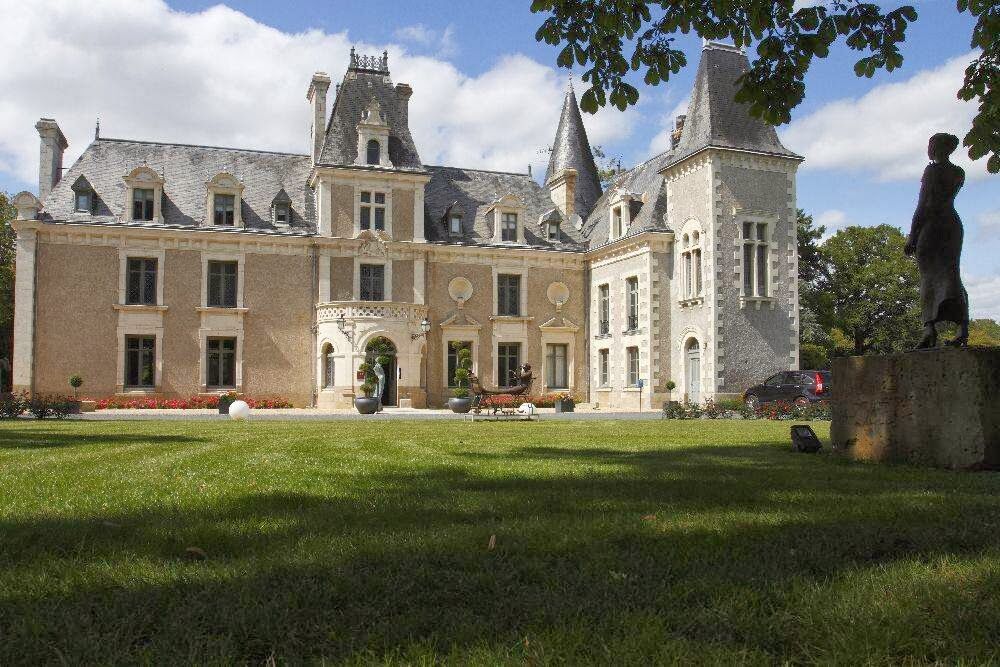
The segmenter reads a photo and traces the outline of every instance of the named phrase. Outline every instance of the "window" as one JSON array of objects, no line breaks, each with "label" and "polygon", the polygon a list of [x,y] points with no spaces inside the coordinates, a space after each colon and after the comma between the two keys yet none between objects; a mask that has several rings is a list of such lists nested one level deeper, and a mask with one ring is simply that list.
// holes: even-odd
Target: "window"
[{"label": "window", "polygon": [[560,236],[560,227],[558,223],[551,222],[546,224],[546,238],[550,240],[559,240]]},{"label": "window", "polygon": [[473,344],[469,341],[456,342],[448,343],[447,366],[447,379],[448,387],[456,387],[455,374],[458,367],[458,353],[459,349],[467,348],[471,350]]},{"label": "window", "polygon": [[386,203],[386,194],[382,192],[378,192],[362,191],[360,197],[361,198],[359,228],[363,230],[373,229],[383,231],[385,230]]},{"label": "window", "polygon": [[639,351],[638,347],[628,347],[626,351],[627,363],[627,385],[631,387],[638,386],[639,378]]},{"label": "window", "polygon": [[497,314],[501,316],[520,316],[520,285],[521,275],[512,274],[499,274],[497,280],[498,300],[497,298],[498,310]]},{"label": "window", "polygon": [[213,307],[236,308],[237,304],[238,263],[234,261],[208,261],[207,306]]},{"label": "window", "polygon": [[370,139],[367,143],[366,153],[366,162],[370,165],[380,165],[380,160],[381,146],[378,140],[374,139]]},{"label": "window", "polygon": [[154,217],[154,190],[147,188],[135,188],[133,191],[133,220],[148,221],[152,221]]},{"label": "window", "polygon": [[612,238],[616,239],[622,236],[623,228],[623,211],[621,206],[613,207],[612,214]]},{"label": "window", "polygon": [[157,305],[157,260],[152,258],[128,258],[127,263],[126,290],[126,304],[133,305]]},{"label": "window", "polygon": [[610,308],[609,285],[604,284],[599,286],[598,292],[599,294],[599,305],[598,309],[599,315],[599,335],[608,335],[610,332]]},{"label": "window", "polygon": [[505,242],[516,242],[518,238],[517,230],[518,228],[518,217],[516,213],[502,213],[501,232],[501,240]]},{"label": "window", "polygon": [[568,379],[567,360],[568,346],[565,344],[548,344],[546,354],[546,383],[549,388],[568,388]]},{"label": "window", "polygon": [[126,336],[125,369],[124,386],[131,388],[152,388],[155,384],[155,336]]},{"label": "window", "polygon": [[274,207],[274,223],[277,225],[286,225],[290,224],[291,214],[290,205],[286,203],[277,203]]},{"label": "window", "polygon": [[88,213],[92,212],[92,193],[88,191],[83,192],[75,192],[75,211]]},{"label": "window", "polygon": [[385,269],[384,265],[378,264],[361,264],[359,269],[360,273],[359,278],[359,298],[363,301],[380,301],[384,300],[384,279]]},{"label": "window", "polygon": [[702,295],[702,252],[700,246],[701,235],[697,230],[689,234],[684,234],[681,253],[682,266],[681,299],[692,299]]},{"label": "window", "polygon": [[508,387],[515,386],[518,382],[518,369],[520,365],[520,343],[499,343],[497,347],[497,382],[500,387]]},{"label": "window", "polygon": [[603,387],[609,385],[609,349],[601,349],[599,352],[598,375],[598,385]]},{"label": "window", "polygon": [[768,243],[767,238],[768,224],[763,222],[743,222],[743,296],[768,297]]},{"label": "window", "polygon": [[331,344],[325,344],[323,348],[322,359],[322,388],[325,389],[333,388],[335,385],[335,363]]},{"label": "window", "polygon": [[627,331],[636,331],[639,327],[639,302],[638,277],[631,277],[626,280],[627,314]]},{"label": "window", "polygon": [[235,195],[215,194],[213,210],[214,210],[214,224],[218,226],[235,226]]},{"label": "window", "polygon": [[235,360],[236,338],[208,338],[206,342],[206,375],[208,387],[217,388],[230,388],[235,387]]},{"label": "window", "polygon": [[449,231],[450,235],[455,236],[460,236],[462,233],[462,216],[456,215],[451,215],[449,222]]}]

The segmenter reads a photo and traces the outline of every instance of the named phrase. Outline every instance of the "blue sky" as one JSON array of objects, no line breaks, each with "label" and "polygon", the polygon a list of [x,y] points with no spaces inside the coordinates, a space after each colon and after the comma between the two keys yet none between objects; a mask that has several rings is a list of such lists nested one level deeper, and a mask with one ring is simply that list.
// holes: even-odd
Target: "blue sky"
[{"label": "blue sky", "polygon": [[[412,127],[425,162],[474,167],[544,171],[544,149],[553,135],[565,73],[554,68],[556,49],[533,40],[542,17],[529,12],[530,1],[410,2],[339,0],[327,2],[230,2],[93,0],[84,15],[55,0],[26,3],[0,0],[14,43],[7,52],[25,54],[0,74],[5,90],[16,92],[0,102],[0,189],[36,189],[37,138],[32,125],[40,115],[56,116],[71,142],[68,158],[74,159],[92,137],[94,119],[100,115],[104,135],[305,151],[308,125],[305,89],[312,70],[327,70],[336,81],[345,67],[346,49],[353,44],[369,52],[389,48],[394,79],[413,84]],[[968,56],[972,20],[955,12],[953,1],[915,2],[920,18],[909,30],[903,70],[862,80],[853,75],[854,53],[842,48],[814,64],[807,80],[807,100],[794,112],[792,124],[779,130],[787,146],[807,157],[798,178],[798,204],[831,227],[888,223],[907,229],[925,159],[922,148],[932,131],[966,132],[973,109],[954,100]],[[689,66],[666,86],[647,88],[635,77],[642,96],[639,106],[623,114],[610,109],[586,120],[593,142],[631,166],[660,150],[674,114],[682,112],[700,52],[700,39],[683,36],[678,43],[689,55]],[[975,313],[1000,318],[1000,211],[998,177],[985,175],[984,165],[962,163],[970,176],[956,203],[966,225],[965,273]]]}]

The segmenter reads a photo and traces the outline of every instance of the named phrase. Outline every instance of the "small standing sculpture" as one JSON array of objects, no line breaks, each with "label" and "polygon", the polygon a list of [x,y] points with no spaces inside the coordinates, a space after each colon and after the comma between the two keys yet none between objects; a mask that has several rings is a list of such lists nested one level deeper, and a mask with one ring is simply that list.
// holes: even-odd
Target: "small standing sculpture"
[{"label": "small standing sculpture", "polygon": [[959,328],[958,335],[947,344],[955,346],[966,346],[968,341],[969,311],[968,296],[960,277],[960,258],[963,241],[963,227],[959,216],[954,207],[954,200],[965,179],[964,170],[950,162],[949,157],[959,145],[958,137],[945,133],[938,133],[929,138],[928,155],[931,161],[923,173],[918,203],[912,219],[912,227],[904,249],[907,255],[915,255],[920,274],[920,295],[924,335],[916,349],[932,348],[937,345],[936,323],[941,322],[955,322]]},{"label": "small standing sculpture", "polygon": [[385,385],[385,380],[386,374],[381,364],[376,360],[373,370],[373,372],[376,376],[377,380],[378,411],[382,411],[382,398]]}]

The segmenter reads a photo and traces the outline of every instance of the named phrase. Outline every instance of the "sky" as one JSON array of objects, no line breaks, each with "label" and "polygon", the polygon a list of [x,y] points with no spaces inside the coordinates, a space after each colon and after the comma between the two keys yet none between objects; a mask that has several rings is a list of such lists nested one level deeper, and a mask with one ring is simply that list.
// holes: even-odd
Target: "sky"
[{"label": "sky", "polygon": [[[158,0],[0,0],[6,43],[0,69],[0,189],[37,191],[38,138],[33,126],[39,117],[55,117],[69,140],[66,167],[88,146],[100,117],[102,136],[300,152],[308,152],[309,110],[305,95],[313,71],[327,71],[336,82],[344,74],[351,45],[366,54],[388,50],[393,81],[412,84],[410,126],[424,163],[524,172],[530,166],[537,179],[543,177],[569,73],[555,66],[558,48],[536,42],[534,35],[545,16],[530,13],[530,0],[418,1],[363,0],[242,1]],[[954,98],[972,55],[969,43],[973,19],[957,13],[953,0],[914,1],[920,19],[908,29],[903,68],[867,79],[852,74],[857,54],[840,45],[827,59],[815,61],[806,80],[806,98],[779,133],[786,146],[805,157],[797,179],[798,204],[831,232],[849,225],[891,224],[908,231],[930,135],[943,130],[963,137],[976,108]],[[688,54],[688,66],[666,84],[649,88],[635,75],[640,104],[624,112],[609,108],[584,117],[591,142],[630,167],[666,149],[674,117],[685,110],[701,47],[698,37],[681,36],[676,44]],[[970,162],[961,147],[952,158],[967,171],[967,183],[955,203],[966,227],[963,272],[974,317],[1000,317],[1000,176],[986,174],[984,161]]]}]

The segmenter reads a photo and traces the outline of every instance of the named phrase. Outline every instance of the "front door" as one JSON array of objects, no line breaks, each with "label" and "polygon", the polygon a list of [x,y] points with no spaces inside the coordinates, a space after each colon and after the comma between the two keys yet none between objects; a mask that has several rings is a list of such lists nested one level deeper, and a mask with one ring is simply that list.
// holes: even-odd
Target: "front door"
[{"label": "front door", "polygon": [[700,348],[695,345],[687,350],[686,370],[687,384],[687,392],[688,400],[692,403],[700,403]]}]

